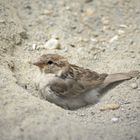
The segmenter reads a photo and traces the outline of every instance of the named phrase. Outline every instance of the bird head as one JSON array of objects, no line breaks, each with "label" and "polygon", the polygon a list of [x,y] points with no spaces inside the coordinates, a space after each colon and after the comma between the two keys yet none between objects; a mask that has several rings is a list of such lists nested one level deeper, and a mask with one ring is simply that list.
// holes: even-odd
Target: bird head
[{"label": "bird head", "polygon": [[34,63],[32,64],[38,67],[39,67],[40,71],[45,73],[49,73],[56,74],[60,73],[60,71],[66,71],[68,69],[69,65],[68,61],[64,57],[57,54],[46,54],[42,55],[42,56],[38,58],[36,62],[32,62]]}]

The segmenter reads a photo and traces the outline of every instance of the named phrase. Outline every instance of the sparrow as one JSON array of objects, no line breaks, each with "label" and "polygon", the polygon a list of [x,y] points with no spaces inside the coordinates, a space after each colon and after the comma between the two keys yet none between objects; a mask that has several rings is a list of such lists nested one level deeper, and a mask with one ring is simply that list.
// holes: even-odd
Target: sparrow
[{"label": "sparrow", "polygon": [[35,61],[36,62],[31,63],[39,68],[39,73],[36,77],[36,86],[42,98],[63,108],[72,110],[77,109],[83,107],[87,105],[94,104],[98,102],[100,98],[101,91],[109,85],[115,82],[126,80],[128,80],[139,75],[140,71],[131,71],[127,73],[122,73],[108,74],[104,73],[100,74],[96,72],[89,69],[86,69],[73,64],[70,64],[66,58],[60,55],[56,54],[44,54],[40,57]]}]

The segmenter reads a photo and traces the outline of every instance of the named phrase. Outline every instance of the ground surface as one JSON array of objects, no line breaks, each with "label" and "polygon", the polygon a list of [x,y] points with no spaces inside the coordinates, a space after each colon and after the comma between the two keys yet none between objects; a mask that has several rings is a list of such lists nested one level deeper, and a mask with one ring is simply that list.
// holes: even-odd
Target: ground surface
[{"label": "ground surface", "polygon": [[[0,0],[0,140],[50,140],[106,140],[140,140],[140,80],[135,78],[131,80],[122,83],[107,92],[107,93],[98,104],[85,108],[74,111],[68,111],[46,101],[40,99],[36,90],[35,90],[33,80],[36,74],[35,75],[36,68],[31,65],[28,62],[33,60],[42,54],[50,52],[54,53],[56,52],[68,58],[70,62],[100,72],[114,73],[117,72],[125,72],[131,70],[140,70],[140,1],[138,0],[84,0],[26,0]],[[61,45],[60,49],[54,49],[44,48],[45,42],[51,38],[58,38]],[[103,105],[112,103],[119,104],[120,108],[116,110],[112,110],[100,111],[100,107]],[[138,85],[138,88],[134,89],[136,84]]]}]

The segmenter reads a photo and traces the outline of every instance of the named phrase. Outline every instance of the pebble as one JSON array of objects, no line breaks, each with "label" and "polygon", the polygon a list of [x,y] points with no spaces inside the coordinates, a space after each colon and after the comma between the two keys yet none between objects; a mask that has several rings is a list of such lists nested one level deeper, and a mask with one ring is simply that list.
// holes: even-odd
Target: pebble
[{"label": "pebble", "polygon": [[94,38],[89,39],[93,42],[96,42],[99,41],[95,38]]},{"label": "pebble", "polygon": [[102,30],[104,31],[104,32],[110,28],[110,27],[105,25],[105,27],[104,25]]},{"label": "pebble", "polygon": [[95,112],[91,112],[91,115],[95,115]]},{"label": "pebble", "polygon": [[101,48],[101,51],[104,52],[105,52],[105,48]]},{"label": "pebble", "polygon": [[72,9],[68,6],[64,9],[69,10],[70,10]]},{"label": "pebble", "polygon": [[26,31],[22,31],[21,33],[20,31],[20,35],[22,39],[28,39],[28,35],[27,35]]},{"label": "pebble", "polygon": [[89,8],[85,10],[87,11],[84,12],[84,16],[94,16],[94,12],[93,9]]},{"label": "pebble", "polygon": [[138,87],[137,83],[133,83],[130,85],[132,89],[134,89],[138,88]]},{"label": "pebble", "polygon": [[71,47],[75,48],[76,46],[74,44],[70,44]]},{"label": "pebble", "polygon": [[5,20],[2,20],[1,18],[0,23],[5,23]]},{"label": "pebble", "polygon": [[55,39],[56,38],[52,38],[46,42],[44,46],[44,48],[49,49],[60,49],[61,46],[60,45],[59,40]]},{"label": "pebble", "polygon": [[78,41],[84,42],[88,42],[90,40],[87,38],[79,38]]},{"label": "pebble", "polygon": [[37,45],[36,44],[32,44],[32,48],[34,51],[37,47]]},{"label": "pebble", "polygon": [[84,37],[83,42],[88,42],[90,40],[86,38],[85,39]]},{"label": "pebble", "polygon": [[116,40],[118,40],[118,35],[116,35],[110,39],[109,42],[112,43]]},{"label": "pebble", "polygon": [[63,52],[68,52],[68,48],[66,46],[63,50]]},{"label": "pebble", "polygon": [[40,14],[43,15],[51,15],[52,13],[52,11],[50,10],[45,10]]},{"label": "pebble", "polygon": [[120,35],[125,33],[125,31],[124,30],[120,30],[119,28],[118,33]]},{"label": "pebble", "polygon": [[115,117],[110,120],[113,122],[118,122],[119,119]]},{"label": "pebble", "polygon": [[136,57],[135,54],[131,54],[131,58],[135,58]]},{"label": "pebble", "polygon": [[100,111],[113,110],[115,110],[121,107],[120,106],[119,104],[114,104],[116,103],[112,104],[114,103],[110,104],[106,104],[100,107]]},{"label": "pebble", "polygon": [[82,117],[86,116],[85,113],[81,113],[81,114],[78,115]]},{"label": "pebble", "polygon": [[83,48],[79,47],[78,49],[77,47],[77,52],[81,53],[82,51],[83,53]]},{"label": "pebble", "polygon": [[16,45],[20,45],[22,43],[21,36],[19,34],[14,36],[14,40]]},{"label": "pebble", "polygon": [[118,25],[123,28],[127,28],[128,26],[124,24],[120,24],[122,25]]},{"label": "pebble", "polygon": [[109,23],[109,18],[107,17],[103,17],[101,20],[104,25],[108,25]]},{"label": "pebble", "polygon": [[95,61],[97,59],[97,55],[95,55],[94,57]]}]

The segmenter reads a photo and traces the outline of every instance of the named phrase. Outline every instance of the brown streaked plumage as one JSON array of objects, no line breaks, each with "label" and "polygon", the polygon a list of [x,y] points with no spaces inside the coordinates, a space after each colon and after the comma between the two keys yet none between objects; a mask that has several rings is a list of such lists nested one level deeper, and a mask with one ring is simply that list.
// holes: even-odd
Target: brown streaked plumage
[{"label": "brown streaked plumage", "polygon": [[40,68],[40,74],[37,79],[38,85],[39,90],[43,98],[60,106],[64,108],[72,109],[76,109],[86,105],[89,104],[93,104],[99,100],[99,90],[106,87],[107,86],[112,83],[119,81],[126,80],[130,79],[139,75],[139,71],[132,71],[128,73],[104,74],[106,73],[101,74],[97,73],[97,72],[86,69],[83,68],[69,63],[66,58],[63,57],[57,54],[45,54],[47,55],[42,55],[36,62],[32,63]]}]

